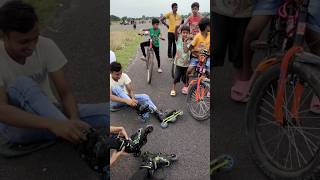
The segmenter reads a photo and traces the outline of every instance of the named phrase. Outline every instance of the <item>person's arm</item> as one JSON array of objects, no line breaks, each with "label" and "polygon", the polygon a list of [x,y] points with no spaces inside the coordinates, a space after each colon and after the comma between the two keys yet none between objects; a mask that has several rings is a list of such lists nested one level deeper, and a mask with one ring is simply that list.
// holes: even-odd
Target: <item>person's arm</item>
[{"label": "person's arm", "polygon": [[133,100],[134,98],[133,87],[131,82],[127,84],[126,83],[127,92],[128,90],[128,94]]},{"label": "person's arm", "polygon": [[90,128],[85,123],[74,121],[63,121],[55,119],[47,118],[36,115],[22,110],[14,106],[9,105],[7,99],[6,92],[4,87],[0,87],[0,122],[19,128],[30,128],[43,129],[47,129],[56,135],[71,142],[76,143],[86,139],[81,130]]},{"label": "person's arm", "polygon": [[73,94],[70,86],[66,79],[64,74],[63,69],[57,70],[59,71],[49,73],[49,76],[50,78],[53,82],[56,88],[63,105],[64,111],[70,120],[80,120],[78,108],[76,101],[76,100]]},{"label": "person's arm", "polygon": [[169,26],[166,22],[167,16],[168,15],[163,16],[160,20],[168,29],[169,27]]},{"label": "person's arm", "polygon": [[124,103],[130,105],[130,103],[128,99],[121,98],[117,96],[113,95],[112,91],[111,90],[110,88],[110,97],[111,101],[115,102]]}]

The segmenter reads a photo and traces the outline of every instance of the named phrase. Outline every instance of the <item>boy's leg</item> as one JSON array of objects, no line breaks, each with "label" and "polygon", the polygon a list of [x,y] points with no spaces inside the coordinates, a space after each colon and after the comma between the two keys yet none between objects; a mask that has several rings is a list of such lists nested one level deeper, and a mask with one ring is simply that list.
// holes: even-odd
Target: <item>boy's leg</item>
[{"label": "boy's leg", "polygon": [[101,103],[99,104],[79,104],[78,106],[80,119],[84,121],[90,125],[92,127],[98,129],[107,128],[109,124],[110,120],[110,117],[108,111],[108,104],[106,103]]},{"label": "boy's leg", "polygon": [[149,41],[144,42],[140,43],[140,46],[143,56],[146,57],[145,47],[149,45]]},{"label": "boy's leg", "polygon": [[[124,99],[131,99],[127,93],[119,86],[114,86],[116,87],[112,87],[112,91],[113,95],[117,96]],[[115,102],[111,101],[111,108],[116,108],[124,106],[126,106],[126,104],[118,102]]]},{"label": "boy's leg", "polygon": [[159,69],[161,65],[160,62],[160,53],[159,55],[160,51],[159,53],[159,47],[153,47],[157,61],[158,67]]},{"label": "boy's leg", "polygon": [[241,80],[245,81],[249,80],[251,76],[253,71],[252,68],[252,60],[254,52],[251,48],[251,44],[254,40],[258,40],[259,37],[271,18],[271,16],[260,15],[258,16],[254,16],[250,21],[247,27],[244,38],[243,43],[243,69],[242,74],[240,78]]},{"label": "boy's leg", "polygon": [[137,94],[136,93],[135,98],[138,102],[142,104],[146,104],[155,111],[157,110],[157,107],[156,106],[152,101],[148,95],[144,94]]},{"label": "boy's leg", "polygon": [[[10,85],[8,87],[7,92],[8,100],[9,104],[30,113],[40,116],[52,119],[59,121],[63,121],[67,120],[64,114],[51,102],[49,100],[46,94],[42,90],[39,85],[30,78],[26,77],[21,77],[16,80]],[[7,138],[10,142],[15,143],[19,143],[23,144],[43,141],[52,140],[56,138],[56,136],[48,130],[46,129],[17,128],[15,127],[0,123],[0,133]]]},{"label": "boy's leg", "polygon": [[172,58],[174,59],[176,55],[176,47],[175,34],[173,34],[172,37],[173,41],[172,39],[173,43],[173,54]]},{"label": "boy's leg", "polygon": [[182,75],[181,67],[180,66],[176,66],[175,72],[174,83],[174,84],[179,83]]},{"label": "boy's leg", "polygon": [[187,76],[187,71],[188,67],[183,67],[179,68],[181,69],[181,74],[180,72],[182,81],[184,84],[185,87],[187,84],[187,79],[186,74]]}]

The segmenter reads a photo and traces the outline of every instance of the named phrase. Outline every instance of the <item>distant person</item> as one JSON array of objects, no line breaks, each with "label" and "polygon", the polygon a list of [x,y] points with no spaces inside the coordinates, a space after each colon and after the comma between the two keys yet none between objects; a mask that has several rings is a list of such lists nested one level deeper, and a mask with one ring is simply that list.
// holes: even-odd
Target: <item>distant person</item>
[{"label": "distant person", "polygon": [[[171,7],[173,11],[166,14],[161,18],[161,22],[168,28],[168,55],[169,61],[173,61],[174,58],[176,54],[176,50],[175,35],[176,30],[181,24],[181,20],[182,20],[181,16],[177,13],[178,7],[177,3],[172,3]],[[166,19],[169,22],[167,23],[166,24]]]},{"label": "distant person", "polygon": [[[78,105],[70,87],[70,83],[66,79],[64,73],[64,68],[67,64],[67,60],[61,51],[53,41],[40,35],[40,26],[38,18],[33,7],[25,2],[19,1],[9,1],[0,8],[0,27],[3,37],[0,41],[0,135],[6,139],[11,144],[27,144],[53,140],[59,137],[74,143],[79,143],[85,141],[86,137],[83,131],[87,130],[91,127],[96,128],[106,128],[108,123],[107,107],[107,103],[88,105]],[[58,97],[55,96],[50,85],[50,80],[56,89]]]},{"label": "distant person", "polygon": [[112,62],[116,62],[116,56],[114,52],[110,50],[110,65]]},{"label": "distant person", "polygon": [[[152,27],[148,29],[142,29],[143,32],[148,31],[149,34],[151,39],[152,39],[152,43],[154,52],[155,53],[158,65],[158,73],[162,73],[163,72],[161,68],[160,55],[160,44],[159,39],[164,40],[165,40],[162,36],[159,26],[160,21],[158,19],[154,18],[153,20],[152,18]],[[145,47],[148,46],[149,46],[150,42],[148,41],[144,42],[143,41],[140,45],[141,50],[143,55],[144,56],[140,58],[145,61],[146,61],[146,56]]]}]

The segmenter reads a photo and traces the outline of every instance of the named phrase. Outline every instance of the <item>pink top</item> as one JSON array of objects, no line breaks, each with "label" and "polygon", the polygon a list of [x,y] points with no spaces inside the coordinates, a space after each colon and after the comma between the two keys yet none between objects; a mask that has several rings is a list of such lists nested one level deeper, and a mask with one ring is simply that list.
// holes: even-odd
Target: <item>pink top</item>
[{"label": "pink top", "polygon": [[198,25],[202,17],[201,15],[194,16],[192,15],[188,17],[188,21],[190,28],[192,34],[194,35],[198,33],[199,32],[200,32],[199,26]]}]

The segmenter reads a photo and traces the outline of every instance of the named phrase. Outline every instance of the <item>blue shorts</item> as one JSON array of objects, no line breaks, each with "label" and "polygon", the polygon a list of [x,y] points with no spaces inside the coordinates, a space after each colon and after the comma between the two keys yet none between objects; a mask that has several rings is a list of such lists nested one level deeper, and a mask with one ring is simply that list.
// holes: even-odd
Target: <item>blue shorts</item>
[{"label": "blue shorts", "polygon": [[[253,13],[253,16],[262,15],[276,15],[280,6],[282,5],[283,1],[284,0],[256,0],[256,2]],[[320,32],[320,1],[318,0],[310,0],[309,9],[308,28],[314,31],[319,32]]]},{"label": "blue shorts", "polygon": [[[197,58],[191,58],[190,61],[189,67],[196,67],[198,65],[199,61]],[[206,70],[210,72],[210,58],[208,58],[206,62],[206,66],[205,64]]]}]

